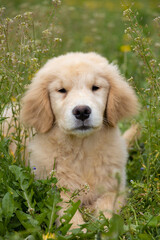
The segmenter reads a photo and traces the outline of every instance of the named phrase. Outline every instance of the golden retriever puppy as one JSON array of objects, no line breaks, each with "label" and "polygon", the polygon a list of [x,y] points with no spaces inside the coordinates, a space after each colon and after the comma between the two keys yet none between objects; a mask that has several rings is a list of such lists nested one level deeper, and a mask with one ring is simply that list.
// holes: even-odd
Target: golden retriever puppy
[{"label": "golden retriever puppy", "polygon": [[[106,217],[110,217],[112,212],[117,212],[124,203],[125,195],[124,197],[126,179],[125,168],[128,154],[126,144],[124,139],[121,135],[117,124],[121,119],[132,116],[137,113],[138,105],[137,98],[133,90],[124,79],[115,65],[111,64],[103,57],[95,53],[69,53],[49,60],[39,71],[34,78],[22,100],[22,106],[21,117],[22,121],[25,125],[36,129],[37,134],[29,145],[29,151],[31,152],[30,161],[31,166],[36,168],[35,173],[36,178],[46,178],[52,170],[55,164],[56,175],[59,180],[59,184],[69,189],[71,194],[76,190],[82,188],[86,183],[89,187],[89,191],[85,194],[80,196],[81,204],[88,207],[94,208],[97,214],[102,210]],[[77,212],[72,221],[74,227],[84,222],[80,212]],[[67,198],[64,194],[62,199],[67,200]]]}]

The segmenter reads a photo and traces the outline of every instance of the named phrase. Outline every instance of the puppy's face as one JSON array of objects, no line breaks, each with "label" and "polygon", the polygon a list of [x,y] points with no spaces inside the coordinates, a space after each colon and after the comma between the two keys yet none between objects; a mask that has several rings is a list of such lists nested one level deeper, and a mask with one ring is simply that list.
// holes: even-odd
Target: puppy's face
[{"label": "puppy's face", "polygon": [[49,85],[49,90],[51,105],[55,118],[57,124],[64,132],[80,136],[85,136],[101,128],[103,121],[104,113],[106,106],[107,97],[109,90],[109,83],[102,77],[98,73],[92,66],[84,62],[82,63],[72,63],[72,68],[71,66],[63,67],[63,70],[59,76],[55,77],[54,81]]},{"label": "puppy's face", "polygon": [[137,113],[138,105],[137,99],[133,90],[123,78],[120,74],[116,66],[109,64],[106,59],[95,53],[70,53],[50,60],[39,70],[29,87],[28,90],[22,100],[22,105],[21,118],[24,124],[35,128],[39,133],[45,133],[54,127],[55,123],[61,130],[68,134],[72,134],[78,136],[86,136],[99,129],[103,126],[103,117],[110,127],[115,127],[119,120],[126,117],[129,117]]}]

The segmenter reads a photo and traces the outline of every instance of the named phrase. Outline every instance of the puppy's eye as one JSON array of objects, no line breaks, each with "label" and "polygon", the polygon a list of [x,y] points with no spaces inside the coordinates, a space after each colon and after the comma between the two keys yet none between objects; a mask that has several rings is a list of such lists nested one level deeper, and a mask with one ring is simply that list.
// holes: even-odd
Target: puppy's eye
[{"label": "puppy's eye", "polygon": [[96,91],[99,90],[99,87],[95,85],[92,86],[92,91]]},{"label": "puppy's eye", "polygon": [[67,90],[64,88],[62,88],[58,90],[58,92],[63,93],[67,93]]}]

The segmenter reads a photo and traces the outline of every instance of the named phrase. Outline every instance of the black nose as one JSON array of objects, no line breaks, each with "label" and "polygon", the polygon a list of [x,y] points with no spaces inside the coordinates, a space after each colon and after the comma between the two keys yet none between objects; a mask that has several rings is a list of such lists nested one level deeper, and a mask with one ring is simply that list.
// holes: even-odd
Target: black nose
[{"label": "black nose", "polygon": [[83,121],[89,118],[89,117],[91,113],[91,108],[88,106],[84,106],[86,105],[82,106],[84,105],[80,106],[76,106],[72,111],[73,115],[78,119]]}]

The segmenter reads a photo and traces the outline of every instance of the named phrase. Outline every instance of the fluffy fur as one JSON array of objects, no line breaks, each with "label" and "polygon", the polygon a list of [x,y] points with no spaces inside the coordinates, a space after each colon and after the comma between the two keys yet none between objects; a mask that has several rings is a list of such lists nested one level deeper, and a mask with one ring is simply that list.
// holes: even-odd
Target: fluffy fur
[{"label": "fluffy fur", "polygon": [[[127,158],[127,149],[125,141],[121,134],[116,124],[122,119],[137,114],[138,105],[137,98],[133,90],[120,74],[116,66],[108,63],[106,59],[95,53],[70,53],[49,60],[39,71],[34,78],[22,100],[21,120],[25,125],[36,129],[37,134],[29,145],[29,151],[31,152],[30,163],[32,167],[36,167],[35,174],[36,178],[46,178],[53,168],[54,162],[57,176],[60,185],[69,188],[71,193],[87,184],[89,187],[87,194],[81,194],[80,198],[81,204],[95,209],[95,212],[103,211],[106,217],[110,217],[112,213],[118,211],[125,201],[125,186],[126,178],[125,169]],[[78,119],[72,110],[78,107],[78,111],[87,106],[90,110],[88,118],[84,120]],[[77,212],[72,220],[74,228],[78,224],[84,223],[80,212]],[[64,200],[67,201],[67,196],[63,195]]]}]

